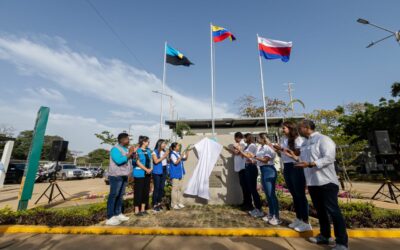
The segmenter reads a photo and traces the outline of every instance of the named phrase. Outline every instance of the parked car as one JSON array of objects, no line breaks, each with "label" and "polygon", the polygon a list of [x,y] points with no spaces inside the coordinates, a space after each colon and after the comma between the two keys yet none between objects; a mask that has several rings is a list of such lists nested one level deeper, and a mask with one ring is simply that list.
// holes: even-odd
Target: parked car
[{"label": "parked car", "polygon": [[84,172],[84,171],[76,167],[75,165],[71,164],[63,164],[59,165],[60,170],[58,171],[57,172],[57,178],[61,178],[63,180],[74,179],[78,179],[83,178]]},{"label": "parked car", "polygon": [[79,169],[83,171],[83,173],[82,177],[85,178],[92,178],[94,177],[93,173],[90,169],[83,167],[79,167]]},{"label": "parked car", "polygon": [[9,163],[9,165],[6,174],[4,183],[14,183],[18,184],[21,183],[26,165],[25,163]]}]

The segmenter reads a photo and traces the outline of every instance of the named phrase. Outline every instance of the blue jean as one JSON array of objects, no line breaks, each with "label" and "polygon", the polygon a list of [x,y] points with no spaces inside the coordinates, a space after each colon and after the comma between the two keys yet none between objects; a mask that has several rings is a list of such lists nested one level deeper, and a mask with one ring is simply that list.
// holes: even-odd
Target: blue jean
[{"label": "blue jean", "polygon": [[296,214],[296,218],[304,221],[308,221],[309,212],[309,208],[308,201],[306,197],[306,191],[305,193],[306,184],[304,172],[303,168],[298,168],[294,167],[294,163],[284,163],[284,168],[283,173],[285,181],[289,191],[293,198],[293,202]]},{"label": "blue jean", "polygon": [[152,205],[154,206],[160,203],[161,203],[162,199],[164,195],[164,190],[166,179],[166,172],[163,172],[163,174],[153,174],[153,181],[154,187],[152,199]]},{"label": "blue jean", "polygon": [[254,164],[246,164],[245,167],[245,172],[247,189],[254,204],[254,207],[261,210],[262,206],[261,200],[257,190],[257,186],[258,170],[256,165]]},{"label": "blue jean", "polygon": [[264,191],[265,192],[269,208],[269,216],[274,216],[279,219],[279,203],[275,192],[276,188],[275,188],[277,177],[277,172],[274,166],[272,165],[265,165],[260,167],[261,175],[261,180]]},{"label": "blue jean", "polygon": [[109,176],[110,192],[108,197],[107,206],[107,218],[109,219],[114,216],[116,216],[122,213],[123,207],[123,198],[128,181],[128,177],[126,176]]}]

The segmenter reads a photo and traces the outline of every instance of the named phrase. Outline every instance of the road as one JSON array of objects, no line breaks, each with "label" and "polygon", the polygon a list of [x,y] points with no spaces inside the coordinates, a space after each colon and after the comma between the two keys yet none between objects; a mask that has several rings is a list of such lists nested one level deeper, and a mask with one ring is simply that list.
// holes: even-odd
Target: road
[{"label": "road", "polygon": [[[198,249],[205,250],[209,249],[216,250],[230,250],[243,249],[247,250],[260,249],[279,250],[288,249],[292,250],[297,249],[311,250],[316,249],[331,249],[327,246],[317,246],[312,244],[301,238],[254,237],[217,237],[183,236],[145,236],[123,235],[68,235],[46,234],[5,234],[0,236],[0,249],[15,250],[23,250],[27,249],[32,250],[44,250],[48,249],[67,250],[85,249],[108,250],[112,249],[119,250],[129,249],[133,250],[138,249],[144,249],[148,250],[155,249],[170,250],[184,249],[193,250]],[[383,239],[359,238],[350,240],[350,249],[355,250],[384,249],[399,249],[400,245],[400,239]]]}]

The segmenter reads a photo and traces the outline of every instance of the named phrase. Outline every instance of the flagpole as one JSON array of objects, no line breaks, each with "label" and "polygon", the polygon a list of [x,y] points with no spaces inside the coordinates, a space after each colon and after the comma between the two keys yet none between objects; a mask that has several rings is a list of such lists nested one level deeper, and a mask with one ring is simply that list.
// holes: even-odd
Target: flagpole
[{"label": "flagpole", "polygon": [[211,115],[212,131],[212,135],[214,139],[215,137],[215,129],[214,112],[214,79],[215,81],[214,74],[214,55],[213,51],[214,51],[213,45],[212,28],[212,23],[210,23],[210,39],[211,57]]},{"label": "flagpole", "polygon": [[268,122],[266,110],[266,102],[265,97],[263,73],[262,61],[258,46],[259,44],[259,37],[257,33],[257,47],[259,62],[260,70],[261,88],[262,90],[263,106],[264,113],[265,127],[267,133],[269,132],[268,129]]},{"label": "flagpole", "polygon": [[162,134],[163,118],[163,98],[165,86],[166,76],[166,55],[167,41],[165,41],[164,52],[164,56],[163,71],[162,88],[160,96],[161,100],[160,109],[160,123],[159,134],[159,138],[162,138]]}]

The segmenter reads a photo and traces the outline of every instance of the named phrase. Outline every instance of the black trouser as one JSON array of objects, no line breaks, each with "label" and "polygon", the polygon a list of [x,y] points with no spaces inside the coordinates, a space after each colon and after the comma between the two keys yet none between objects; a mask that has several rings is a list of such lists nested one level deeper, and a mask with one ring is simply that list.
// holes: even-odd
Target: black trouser
[{"label": "black trouser", "polygon": [[140,207],[142,205],[140,204],[145,204],[146,207],[148,207],[149,198],[151,175],[146,174],[144,178],[134,178],[134,206]]},{"label": "black trouser", "polygon": [[258,170],[256,165],[254,164],[247,164],[245,165],[246,175],[246,181],[247,187],[253,201],[254,205],[257,209],[261,209],[262,205],[261,200],[259,194],[257,190],[257,186]]},{"label": "black trouser", "polygon": [[293,202],[295,209],[296,214],[296,218],[301,220],[305,222],[308,221],[309,211],[308,201],[307,200],[305,191],[306,185],[305,177],[303,169],[294,167],[294,163],[284,163],[284,168],[283,173],[285,181],[289,191],[293,198]]},{"label": "black trouser", "polygon": [[331,232],[330,223],[328,214],[332,220],[334,227],[334,231],[336,239],[336,243],[348,246],[348,237],[345,222],[338,204],[338,196],[339,188],[336,184],[330,183],[325,185],[319,186],[309,186],[308,188],[314,207],[316,210],[319,221],[320,227],[320,232],[323,236],[327,238],[331,237]]},{"label": "black trouser", "polygon": [[242,190],[243,197],[243,201],[242,205],[244,209],[251,210],[254,208],[252,204],[251,198],[251,194],[248,189],[248,187],[246,179],[246,171],[247,170],[243,169],[238,172],[240,185]]}]

